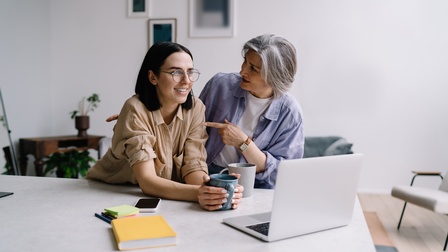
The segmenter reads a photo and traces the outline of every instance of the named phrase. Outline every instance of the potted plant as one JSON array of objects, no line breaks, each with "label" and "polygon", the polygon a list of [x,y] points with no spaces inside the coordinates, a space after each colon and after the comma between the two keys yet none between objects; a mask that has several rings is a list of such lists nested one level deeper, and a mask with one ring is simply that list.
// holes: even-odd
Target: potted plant
[{"label": "potted plant", "polygon": [[78,129],[78,137],[86,137],[87,135],[87,130],[89,127],[89,118],[88,114],[90,111],[94,111],[98,106],[100,101],[99,96],[98,94],[94,93],[91,96],[87,97],[83,97],[78,104],[78,110],[75,110],[70,113],[72,119],[75,119],[75,128]]},{"label": "potted plant", "polygon": [[78,178],[80,173],[83,178],[91,166],[90,162],[95,164],[96,160],[90,156],[88,150],[80,151],[73,149],[66,152],[58,152],[54,153],[48,157],[45,161],[45,165],[44,176],[48,174],[52,174],[56,172],[57,177],[68,178]]}]

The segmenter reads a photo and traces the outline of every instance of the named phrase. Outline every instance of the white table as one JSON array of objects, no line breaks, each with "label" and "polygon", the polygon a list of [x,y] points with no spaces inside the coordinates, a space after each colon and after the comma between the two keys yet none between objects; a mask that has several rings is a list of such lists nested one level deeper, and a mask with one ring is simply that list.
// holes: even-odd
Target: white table
[{"label": "white table", "polygon": [[[145,197],[137,186],[125,185],[113,185],[82,179],[71,179],[0,175],[0,191],[15,192],[10,196],[0,198],[0,251],[96,251],[117,251],[116,244],[111,225],[93,216],[95,212],[99,213],[106,207],[124,204],[133,204],[140,197]],[[201,209],[197,203],[163,200],[157,213],[162,215],[177,233],[177,246],[143,250],[144,251],[308,251],[375,252],[374,246],[358,200],[356,201],[353,219],[348,226],[274,242],[267,243],[240,232],[222,223],[222,219],[226,217],[270,211],[272,202],[273,190],[256,189],[252,197],[244,198],[238,210],[208,212]]]}]

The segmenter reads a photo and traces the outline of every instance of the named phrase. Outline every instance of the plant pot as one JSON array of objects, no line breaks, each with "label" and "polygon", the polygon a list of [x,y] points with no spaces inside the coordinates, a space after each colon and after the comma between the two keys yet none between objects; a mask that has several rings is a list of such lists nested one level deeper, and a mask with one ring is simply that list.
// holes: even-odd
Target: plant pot
[{"label": "plant pot", "polygon": [[75,119],[75,126],[78,131],[78,137],[87,137],[87,129],[89,129],[89,116],[76,116]]}]

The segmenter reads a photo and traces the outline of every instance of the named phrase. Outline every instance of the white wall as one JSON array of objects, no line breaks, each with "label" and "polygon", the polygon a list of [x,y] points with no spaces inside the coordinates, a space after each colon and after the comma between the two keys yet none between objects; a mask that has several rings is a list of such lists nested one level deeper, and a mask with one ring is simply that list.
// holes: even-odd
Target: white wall
[{"label": "white wall", "polygon": [[[51,34],[50,1],[29,1],[1,0],[0,5],[0,85],[7,114],[8,121],[13,140],[16,144],[15,149],[18,153],[18,137],[50,135],[54,117],[52,113],[51,72]],[[2,147],[10,144],[2,142]],[[3,173],[3,164],[0,169]],[[3,152],[0,157],[3,158]]]},{"label": "white wall", "polygon": [[[448,161],[448,118],[448,73],[448,35],[447,22],[448,1],[440,0],[393,0],[389,1],[329,0],[308,1],[302,0],[236,0],[236,36],[231,38],[188,38],[188,0],[150,0],[150,18],[177,18],[177,42],[185,45],[194,53],[195,65],[203,73],[194,90],[197,96],[207,80],[218,71],[239,71],[241,60],[240,51],[244,42],[257,35],[268,32],[283,35],[297,46],[299,61],[299,71],[293,93],[304,108],[306,135],[342,135],[354,144],[354,150],[366,154],[360,185],[360,191],[387,191],[395,184],[408,184],[411,177],[410,170],[439,170],[445,172]],[[107,116],[119,111],[124,100],[133,94],[136,76],[147,48],[147,18],[127,18],[126,0],[1,0],[0,5],[0,85],[4,96],[13,137],[16,143],[23,137],[77,134],[68,113],[75,109],[79,99],[94,92],[100,93],[101,102],[99,108],[91,114],[90,134],[112,135],[112,125],[103,122]],[[422,179],[415,184],[439,183],[434,179]],[[31,164],[27,173],[34,174]]]}]

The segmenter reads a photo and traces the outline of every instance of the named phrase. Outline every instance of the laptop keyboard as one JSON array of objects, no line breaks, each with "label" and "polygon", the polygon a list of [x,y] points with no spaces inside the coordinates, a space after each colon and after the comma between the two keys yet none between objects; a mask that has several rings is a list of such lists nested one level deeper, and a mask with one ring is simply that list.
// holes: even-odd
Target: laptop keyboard
[{"label": "laptop keyboard", "polygon": [[248,226],[246,227],[248,228],[255,231],[265,235],[267,236],[269,231],[269,226],[270,222],[264,222],[266,223],[262,223]]}]

